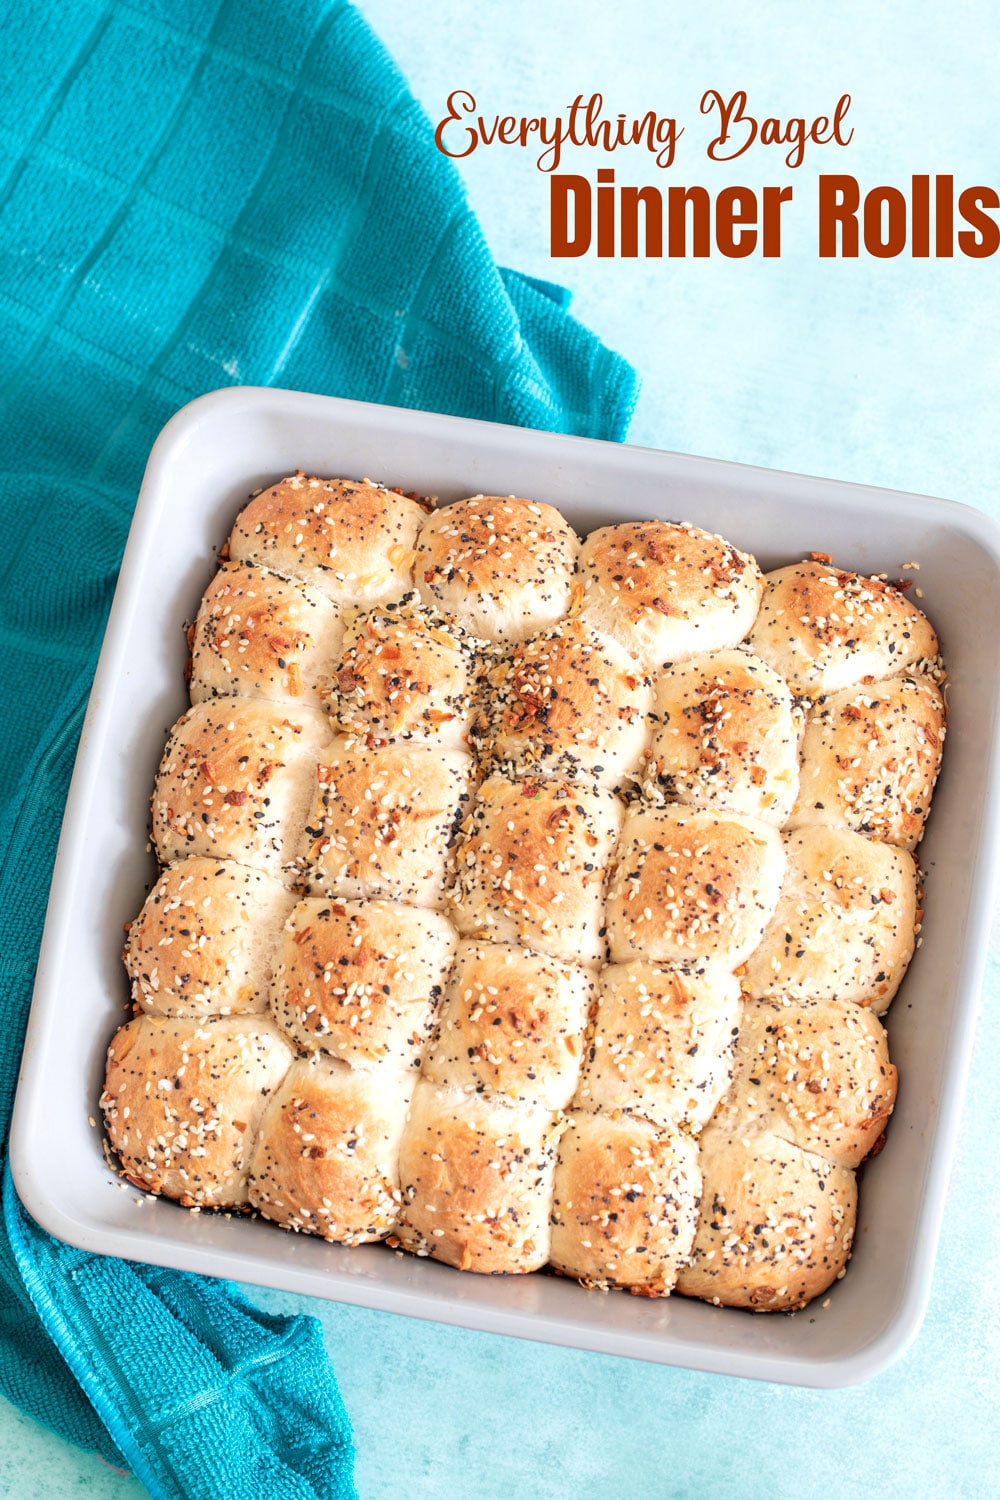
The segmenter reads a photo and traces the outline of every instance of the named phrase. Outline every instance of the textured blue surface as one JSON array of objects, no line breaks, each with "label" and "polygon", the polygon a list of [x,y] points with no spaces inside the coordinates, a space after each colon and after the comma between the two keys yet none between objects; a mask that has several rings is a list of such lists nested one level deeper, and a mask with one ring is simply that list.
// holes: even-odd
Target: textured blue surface
[{"label": "textured blue surface", "polygon": [[[883,1374],[860,1389],[823,1393],[754,1385],[452,1330],[360,1310],[250,1293],[274,1311],[306,1308],[320,1316],[359,1446],[358,1486],[366,1500],[384,1496],[721,1500],[852,1500],[875,1493],[888,1500],[978,1500],[998,1489],[995,1415],[1000,1395],[1000,1232],[994,1089],[1000,1036],[1000,944],[994,941],[961,1141],[927,1321],[915,1346]],[[518,151],[478,152],[462,169],[497,260],[573,288],[575,313],[640,368],[644,383],[631,440],[696,453],[951,496],[999,515],[1000,281],[997,260],[819,262],[810,213],[795,214],[780,261],[645,263],[549,260],[546,239],[546,186]],[[911,172],[953,172],[960,183],[999,183],[1000,103],[993,82],[1000,18],[986,2],[945,9],[922,0],[817,8],[788,3],[648,6],[515,0],[474,14],[456,0],[418,8],[399,0],[372,0],[362,6],[434,118],[452,87],[471,87],[489,113],[553,113],[578,93],[601,88],[611,110],[677,112],[695,135],[703,89],[745,87],[766,112],[821,113],[849,89],[856,137],[837,165],[817,155],[816,169],[849,171],[869,183],[905,183]],[[129,1500],[141,1492],[5,1408],[0,1411],[0,1493]],[[784,181],[788,174],[751,155],[716,180],[692,151],[677,181]],[[807,166],[795,180],[796,209],[806,209],[813,193]]]}]

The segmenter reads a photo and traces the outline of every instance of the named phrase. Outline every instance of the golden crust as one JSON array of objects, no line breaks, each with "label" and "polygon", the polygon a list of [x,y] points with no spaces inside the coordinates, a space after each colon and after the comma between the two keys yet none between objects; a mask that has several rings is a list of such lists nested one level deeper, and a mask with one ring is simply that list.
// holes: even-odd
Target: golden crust
[{"label": "golden crust", "polygon": [[639,960],[623,965],[609,965],[600,974],[596,1013],[576,1102],[579,1107],[606,1115],[624,1111],[642,1115],[658,1126],[700,1130],[713,1113],[731,1080],[733,1049],[740,1021],[740,984],[733,974],[717,965],[696,974],[670,970]]},{"label": "golden crust", "polygon": [[276,878],[226,861],[192,857],[165,868],[136,919],[130,924],[123,958],[133,985],[133,997],[147,1014],[181,1017],[251,1013],[265,1011],[278,934],[295,899]]},{"label": "golden crust", "polygon": [[620,825],[622,810],[618,799],[604,789],[552,778],[513,781],[494,773],[480,787],[474,809],[456,851],[457,884],[453,896],[454,919],[461,933],[501,942],[514,942],[554,956],[586,963],[602,962],[606,953],[603,926],[605,875]]},{"label": "golden crust", "polygon": [[539,1269],[549,1259],[549,1211],[558,1130],[551,1112],[538,1108],[514,1108],[482,1096],[441,1089],[426,1081],[418,1082],[400,1149],[400,1174],[403,1203],[399,1240],[405,1248],[481,1274],[522,1273]]},{"label": "golden crust", "polygon": [[162,864],[192,855],[232,860],[279,875],[293,853],[289,843],[297,838],[303,822],[319,756],[331,737],[327,722],[317,711],[304,707],[294,709],[256,699],[230,699],[193,706],[173,727],[159,768],[152,803],[152,839]]},{"label": "golden crust", "polygon": [[379,1090],[372,1087],[371,1079],[335,1061],[317,1056],[295,1061],[265,1111],[249,1166],[249,1200],[265,1217],[293,1231],[316,1234],[328,1240],[353,1245],[384,1238],[397,1224],[399,1205],[398,1153],[413,1079],[393,1072]]},{"label": "golden crust", "polygon": [[489,675],[490,703],[484,737],[487,757],[525,775],[591,776],[612,788],[640,770],[648,742],[647,718],[652,702],[651,684],[630,655],[614,640],[599,635],[581,620],[570,618],[514,647]]},{"label": "golden crust", "polygon": [[438,508],[425,521],[418,541],[415,568],[416,585],[424,601],[445,611],[473,635],[489,641],[510,642],[521,640],[560,619],[568,610],[579,539],[559,511],[550,505],[522,498],[480,495]]},{"label": "golden crust", "polygon": [[849,1258],[855,1228],[857,1191],[854,1173],[768,1133],[732,1135],[710,1124],[701,1136],[702,1201],[690,1263],[679,1272],[677,1290],[721,1305],[743,1307],[759,1312],[795,1310],[825,1291],[842,1272]]},{"label": "golden crust", "polygon": [[384,901],[342,902],[312,897],[296,904],[282,933],[280,963],[274,981],[271,1004],[275,1020],[302,1049],[322,1051],[359,1069],[418,1067],[431,1030],[457,941],[453,926],[438,913]]},{"label": "golden crust", "polygon": [[313,585],[336,603],[358,605],[400,597],[412,587],[412,563],[417,534],[426,516],[424,508],[413,500],[367,480],[321,479],[300,473],[284,479],[257,495],[238,516],[229,540],[229,553],[234,560],[258,564]]},{"label": "golden crust", "polygon": [[697,1146],[689,1136],[657,1130],[645,1120],[627,1116],[616,1119],[573,1111],[560,1142],[553,1193],[551,1263],[558,1270],[588,1284],[642,1290],[646,1295],[663,1296],[670,1292],[693,1244],[701,1186]]},{"label": "golden crust", "polygon": [[541,1105],[550,1110],[566,1108],[574,1094],[584,1050],[584,1036],[593,989],[593,975],[584,968],[518,947],[463,940],[458,948],[433,1049],[424,1065],[424,1076],[440,1086],[482,1093],[522,1105]]},{"label": "golden crust", "polygon": [[698,653],[734,647],[745,637],[757,613],[763,579],[755,559],[718,536],[688,524],[651,520],[624,523],[595,530],[586,538],[578,561],[583,588],[580,616],[595,628],[615,638],[649,671]]},{"label": "golden crust", "polygon": [[829,1001],[780,999],[747,1002],[740,1027],[733,1088],[718,1118],[733,1133],[766,1131],[845,1168],[857,1167],[879,1143],[894,1106],[897,1082],[896,1068],[890,1063],[885,1029],[870,1011]]},{"label": "golden crust", "polygon": [[342,617],[336,606],[316,590],[251,564],[225,563],[204,594],[193,630],[191,692],[192,703],[236,695],[321,707],[328,692],[330,665],[339,655],[343,631]]},{"label": "golden crust", "polygon": [[425,907],[442,906],[448,873],[448,856],[458,822],[471,798],[472,757],[463,752],[415,745],[367,750],[350,742],[347,747],[318,766],[312,804],[297,865],[304,887],[311,893],[351,900],[383,897]]},{"label": "golden crust", "polygon": [[746,966],[744,986],[755,998],[783,995],[852,1002],[881,1015],[895,996],[914,951],[917,925],[918,875],[912,855],[846,830],[816,826],[783,835],[788,869],[774,915]]},{"label": "golden crust", "polygon": [[794,828],[814,823],[850,828],[873,838],[913,850],[922,837],[940,764],[946,725],[945,696],[929,677],[902,678],[843,691],[820,699],[810,716],[803,736],[800,790],[788,824]]},{"label": "golden crust", "polygon": [[697,810],[666,808],[632,810],[626,818],[607,901],[607,930],[612,962],[623,963],[637,957],[671,965],[697,966],[714,961],[735,969],[756,949],[777,904],[785,865],[780,835],[768,824],[734,815],[722,816]]},{"label": "golden crust", "polygon": [[750,647],[784,677],[793,691],[812,698],[871,680],[878,681],[912,671],[934,673],[940,671],[938,638],[926,617],[893,585],[818,561],[804,561],[767,574],[759,613],[748,638]]},{"label": "golden crust", "polygon": [[798,781],[798,746],[803,721],[787,685],[765,662],[742,650],[727,650],[696,657],[665,669],[656,681],[655,715],[658,725],[653,738],[644,791],[655,801],[676,802],[717,811],[727,810],[783,826],[794,802]]},{"label": "golden crust", "polygon": [[185,1206],[232,1207],[247,1202],[247,1165],[265,1100],[279,1085],[293,1060],[292,1049],[269,1019],[254,1017],[168,1020],[143,1016],[120,1028],[109,1046],[104,1090],[100,1102],[109,1139],[120,1160],[125,1176],[146,1191],[179,1199]]},{"label": "golden crust", "polygon": [[361,738],[370,747],[421,739],[447,747],[466,748],[475,702],[477,658],[465,635],[436,613],[405,600],[360,613],[346,630],[340,667],[332,677],[331,718],[340,731]]}]

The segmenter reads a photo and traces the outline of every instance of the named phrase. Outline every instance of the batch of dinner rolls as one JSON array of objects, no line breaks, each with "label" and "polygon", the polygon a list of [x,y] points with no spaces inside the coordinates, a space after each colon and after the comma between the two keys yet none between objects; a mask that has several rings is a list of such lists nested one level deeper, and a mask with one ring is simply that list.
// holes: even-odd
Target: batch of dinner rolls
[{"label": "batch of dinner rolls", "polygon": [[880,1146],[897,1087],[882,1020],[914,953],[921,901],[914,850],[924,831],[946,726],[936,633],[902,586],[843,570],[820,552],[764,576],[753,556],[692,525],[651,519],[603,527],[581,540],[553,506],[517,497],[479,496],[439,507],[373,484],[298,474],[254,496],[238,517],[191,630],[191,707],[171,731],[152,794],[152,839],[162,868],[124,948],[136,1015],[112,1040],[101,1104],[110,1141],[128,1180],[194,1208],[252,1209],[275,1224],[352,1246],[376,1240],[480,1274],[553,1270],[589,1286],[657,1297],[676,1292],[760,1311],[798,1309],[844,1272],[855,1230],[858,1166]]}]

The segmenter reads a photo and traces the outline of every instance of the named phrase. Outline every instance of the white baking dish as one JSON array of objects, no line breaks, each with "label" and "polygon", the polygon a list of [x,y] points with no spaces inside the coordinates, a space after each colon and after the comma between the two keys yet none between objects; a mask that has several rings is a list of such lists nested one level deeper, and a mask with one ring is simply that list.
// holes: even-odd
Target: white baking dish
[{"label": "white baking dish", "polygon": [[[53,1234],[84,1248],[486,1330],[706,1370],[816,1386],[839,1386],[868,1378],[915,1337],[925,1308],[972,1041],[998,845],[1000,533],[983,515],[953,503],[629,447],[281,391],[233,388],[200,398],[172,418],[153,448],[139,500],[85,723],[56,865],[12,1132],[13,1177],[26,1208]],[[896,576],[909,560],[949,663],[951,723],[942,778],[920,857],[927,874],[924,942],[887,1021],[902,1084],[886,1151],[865,1169],[855,1254],[846,1277],[823,1302],[795,1315],[758,1316],[675,1297],[664,1302],[589,1291],[555,1277],[481,1278],[373,1246],[349,1249],[283,1233],[264,1222],[193,1213],[123,1187],[105,1161],[96,1117],[107,1043],[129,1002],[120,954],[123,924],[136,914],[155,870],[146,842],[150,791],[167,730],[186,705],[184,628],[214,570],[214,557],[248,493],[299,467],[318,474],[364,477],[448,499],[479,492],[526,495],[557,504],[581,532],[613,520],[654,516],[691,520],[756,553],[765,569],[822,549],[844,566]]]}]

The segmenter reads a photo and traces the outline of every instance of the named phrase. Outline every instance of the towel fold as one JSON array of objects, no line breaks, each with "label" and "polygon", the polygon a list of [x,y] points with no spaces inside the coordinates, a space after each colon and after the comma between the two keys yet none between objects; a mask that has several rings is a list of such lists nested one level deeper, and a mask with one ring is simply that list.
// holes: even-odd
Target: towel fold
[{"label": "towel fold", "polygon": [[[227,383],[275,385],[600,437],[623,438],[637,393],[634,372],[568,315],[563,290],[495,266],[452,167],[434,148],[431,127],[363,18],[343,0],[50,0],[47,5],[15,7],[5,20],[0,80],[0,508],[5,519],[0,618],[7,676],[0,740],[0,1005],[0,1144],[4,1144],[63,803],[100,639],[145,458],[159,428],[187,399]],[[155,1497],[345,1497],[352,1494],[350,1429],[315,1319],[267,1317],[229,1284],[93,1256],[56,1242],[27,1217],[5,1171],[0,1245],[0,1391],[57,1432],[132,1469]]]}]

